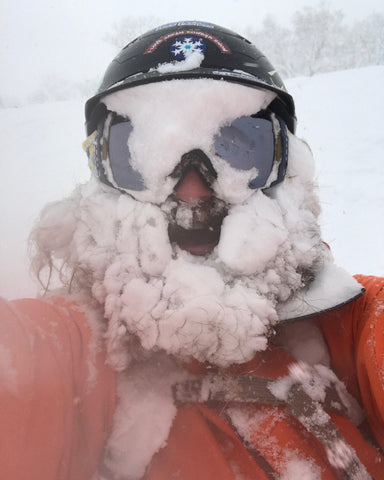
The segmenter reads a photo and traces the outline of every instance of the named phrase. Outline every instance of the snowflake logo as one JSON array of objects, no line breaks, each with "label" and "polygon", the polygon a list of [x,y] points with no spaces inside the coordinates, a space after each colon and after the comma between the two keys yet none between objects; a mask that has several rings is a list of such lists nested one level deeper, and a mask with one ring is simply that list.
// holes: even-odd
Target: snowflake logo
[{"label": "snowflake logo", "polygon": [[186,36],[182,37],[178,37],[172,44],[170,48],[170,53],[178,60],[184,60],[193,53],[198,52],[204,54],[206,50],[206,46],[202,39],[194,36]]}]

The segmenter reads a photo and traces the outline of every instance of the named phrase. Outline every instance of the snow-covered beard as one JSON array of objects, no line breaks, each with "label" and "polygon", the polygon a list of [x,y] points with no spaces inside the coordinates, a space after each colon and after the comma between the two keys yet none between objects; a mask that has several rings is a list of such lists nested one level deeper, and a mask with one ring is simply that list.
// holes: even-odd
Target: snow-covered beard
[{"label": "snow-covered beard", "polygon": [[[107,319],[106,336],[110,362],[119,370],[124,369],[133,357],[151,351],[162,350],[184,360],[192,357],[221,366],[248,361],[258,351],[265,349],[273,327],[279,320],[276,308],[304,288],[322,266],[325,248],[321,242],[317,218],[320,209],[313,185],[314,163],[309,147],[293,135],[289,135],[289,158],[286,178],[280,185],[263,190],[253,190],[247,187],[253,172],[234,169],[212,153],[212,139],[220,126],[242,115],[250,115],[267,107],[275,93],[208,79],[163,82],[116,92],[103,99],[109,109],[129,117],[134,128],[128,143],[135,166],[140,172],[148,189],[128,195],[106,186],[93,178],[85,185],[78,188],[70,198],[46,208],[33,236],[40,252],[35,259],[35,269],[39,271],[46,264],[56,264],[62,276],[67,274],[72,289],[95,301]],[[206,153],[217,174],[213,189],[222,220],[219,242],[211,254],[202,257],[194,256],[169,241],[168,229],[172,214],[172,192],[177,180],[171,175],[183,154],[197,148]],[[180,206],[176,215],[182,227],[191,217],[188,205]]]},{"label": "snow-covered beard", "polygon": [[[273,326],[278,320],[275,308],[278,302],[283,302],[306,285],[311,268],[313,277],[323,251],[319,233],[310,211],[306,210],[302,217],[281,207],[278,200],[270,198],[260,191],[244,204],[229,209],[228,216],[224,219],[219,246],[208,258],[195,257],[177,248],[170,249],[167,239],[167,221],[160,207],[139,204],[126,197],[121,197],[121,212],[129,216],[132,223],[128,233],[131,242],[128,248],[128,239],[119,238],[119,244],[124,246],[105,273],[104,279],[92,290],[106,306],[106,314],[110,321],[107,335],[111,352],[121,353],[121,341],[125,342],[128,336],[137,336],[145,350],[161,349],[184,359],[191,357],[223,366],[233,363],[240,363],[251,359],[255,352],[265,348]],[[131,231],[140,233],[133,239]]]},{"label": "snow-covered beard", "polygon": [[256,191],[242,204],[228,205],[228,213],[223,222],[219,244],[209,257],[196,257],[170,244],[167,231],[169,209],[166,202],[160,205],[138,201],[100,183],[95,179],[78,188],[70,198],[47,208],[34,235],[42,251],[51,251],[56,259],[62,259],[69,270],[73,286],[79,288],[96,300],[108,321],[106,336],[110,362],[118,371],[126,368],[132,358],[147,351],[163,350],[184,360],[191,358],[224,366],[249,360],[256,352],[266,348],[269,336],[278,320],[276,306],[304,288],[309,274],[315,276],[322,263],[324,250],[317,221],[319,206],[309,174],[311,170],[311,155],[305,144],[291,135],[290,148],[292,159],[287,177],[283,183],[266,191]]}]

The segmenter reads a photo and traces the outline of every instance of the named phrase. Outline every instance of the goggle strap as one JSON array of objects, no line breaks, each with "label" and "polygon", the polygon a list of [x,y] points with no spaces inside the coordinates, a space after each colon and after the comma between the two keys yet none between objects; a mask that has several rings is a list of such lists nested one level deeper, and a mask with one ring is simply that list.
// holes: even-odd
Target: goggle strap
[{"label": "goggle strap", "polygon": [[97,130],[96,130],[90,134],[85,140],[82,144],[82,148],[86,153],[88,157],[88,161],[89,167],[92,171],[94,167],[96,144]]},{"label": "goggle strap", "polygon": [[83,149],[87,154],[89,156],[94,154],[95,146],[95,142],[97,134],[97,130],[96,130],[93,132],[83,141],[82,146]]},{"label": "goggle strap", "polygon": [[[288,157],[288,143],[289,145],[288,136],[288,132],[287,127],[284,121],[277,116],[273,114],[273,120],[274,128],[278,127],[279,131],[276,133],[276,137],[275,150],[276,148],[275,156],[280,155],[275,159],[278,163],[278,174],[276,180],[272,182],[270,186],[276,185],[282,181],[285,177],[287,167]],[[274,121],[276,121],[278,125],[275,126]],[[279,147],[280,152],[276,152]]]}]

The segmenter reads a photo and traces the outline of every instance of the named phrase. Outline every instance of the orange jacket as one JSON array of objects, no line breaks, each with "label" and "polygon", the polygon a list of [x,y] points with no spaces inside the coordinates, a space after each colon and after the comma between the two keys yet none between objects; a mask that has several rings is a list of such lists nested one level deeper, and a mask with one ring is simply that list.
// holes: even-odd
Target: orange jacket
[{"label": "orange jacket", "polygon": [[106,367],[103,352],[93,356],[90,346],[91,332],[84,316],[73,309],[56,304],[27,299],[0,303],[0,375],[1,379],[0,394],[0,429],[2,438],[0,444],[0,478],[10,480],[89,480],[94,473],[112,422],[115,400],[115,377],[112,371]]},{"label": "orange jacket", "polygon": [[[89,480],[96,469],[102,450],[111,428],[115,397],[115,381],[113,372],[106,366],[103,352],[92,353],[90,329],[84,316],[63,303],[54,304],[36,300],[17,300],[0,304],[1,317],[0,352],[2,388],[0,398],[1,431],[3,438],[0,449],[0,477],[15,480]],[[256,404],[242,406],[243,413],[255,420],[248,449],[220,410],[201,404],[190,404],[178,409],[166,446],[155,455],[145,475],[144,480],[168,480],[175,477],[184,480],[234,480],[240,478],[264,480],[274,476],[290,478],[287,463],[291,458],[300,458],[311,465],[323,480],[334,480],[345,478],[329,464],[324,447],[281,407]],[[373,277],[357,277],[366,289],[366,294],[356,301],[334,311],[316,317],[329,346],[333,369],[364,408],[368,421],[360,431],[344,417],[331,412],[331,418],[375,480],[384,479],[384,458],[380,451],[384,446],[384,280]],[[273,378],[287,375],[292,358],[280,349],[271,347],[246,364],[230,367],[229,372],[239,374],[244,373]],[[197,364],[188,366],[196,373],[204,373],[205,366]]]}]

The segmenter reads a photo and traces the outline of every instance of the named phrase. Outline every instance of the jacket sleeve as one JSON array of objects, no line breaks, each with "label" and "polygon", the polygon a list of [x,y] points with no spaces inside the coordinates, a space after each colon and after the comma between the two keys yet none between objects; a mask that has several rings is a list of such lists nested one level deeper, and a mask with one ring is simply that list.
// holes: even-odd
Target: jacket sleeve
[{"label": "jacket sleeve", "polygon": [[339,377],[345,382],[347,387],[361,403],[365,411],[370,428],[380,446],[384,450],[384,278],[369,276],[356,276],[357,280],[365,287],[366,293],[359,299],[335,311],[324,315],[321,321],[321,327],[329,345],[333,366]]},{"label": "jacket sleeve", "polygon": [[63,479],[68,480],[90,480],[95,470],[105,441],[111,427],[115,398],[115,379],[112,370],[106,366],[103,352],[98,350],[95,339],[84,315],[62,302],[47,302],[38,300],[27,299],[10,302],[0,301],[0,422],[2,438],[0,452],[0,477],[16,480],[32,479],[47,480]]}]

